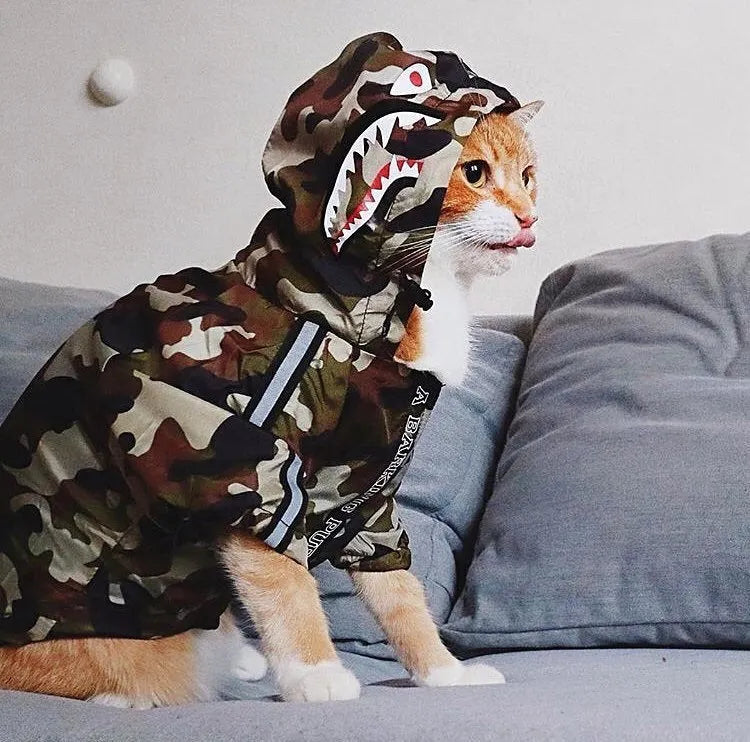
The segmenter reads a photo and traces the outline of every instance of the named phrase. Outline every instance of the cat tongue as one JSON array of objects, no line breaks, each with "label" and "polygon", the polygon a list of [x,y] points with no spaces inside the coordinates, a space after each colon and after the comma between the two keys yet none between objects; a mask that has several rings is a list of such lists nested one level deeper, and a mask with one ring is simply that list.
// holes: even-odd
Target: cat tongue
[{"label": "cat tongue", "polygon": [[504,245],[508,247],[526,247],[528,248],[533,246],[535,242],[535,236],[531,229],[527,228],[524,228],[519,231],[517,235]]}]

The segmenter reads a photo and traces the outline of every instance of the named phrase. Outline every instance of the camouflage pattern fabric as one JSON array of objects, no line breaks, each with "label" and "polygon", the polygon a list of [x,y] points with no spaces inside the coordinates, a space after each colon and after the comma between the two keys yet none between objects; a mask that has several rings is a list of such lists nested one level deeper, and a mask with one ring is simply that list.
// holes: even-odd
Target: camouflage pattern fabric
[{"label": "camouflage pattern fabric", "polygon": [[376,34],[351,42],[338,59],[294,92],[271,135],[262,163],[269,187],[285,206],[265,216],[246,248],[218,270],[187,269],[140,286],[110,306],[69,338],[37,375],[0,428],[0,643],[13,644],[70,636],[158,637],[197,627],[214,628],[232,595],[212,549],[230,529],[245,529],[308,568],[329,559],[336,566],[366,571],[408,568],[408,539],[400,524],[393,499],[416,440],[440,388],[433,376],[394,363],[393,356],[419,293],[420,267],[398,270],[399,251],[436,225],[445,188],[465,138],[482,113],[514,110],[519,104],[507,91],[475,76],[455,55],[442,52],[406,53],[392,35]]}]

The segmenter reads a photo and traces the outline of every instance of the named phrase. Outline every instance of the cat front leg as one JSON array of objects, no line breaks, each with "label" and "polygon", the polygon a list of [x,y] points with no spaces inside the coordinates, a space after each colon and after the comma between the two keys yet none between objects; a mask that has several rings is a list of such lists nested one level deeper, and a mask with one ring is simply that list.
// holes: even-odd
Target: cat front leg
[{"label": "cat front leg", "polygon": [[429,687],[463,685],[479,685],[505,683],[505,679],[500,672],[488,665],[463,663],[453,656],[443,644],[428,609],[422,587],[416,577],[406,570],[395,570],[386,572],[365,572],[351,571],[350,575],[358,593],[381,627],[398,658],[410,674],[416,684]]},{"label": "cat front leg", "polygon": [[231,578],[239,597],[252,619],[258,632],[265,655],[280,687],[282,697],[289,701],[349,700],[359,697],[360,686],[355,676],[340,663],[331,640],[315,580],[306,569],[288,557],[278,553],[250,534],[236,533],[226,538],[220,549],[221,559]]}]

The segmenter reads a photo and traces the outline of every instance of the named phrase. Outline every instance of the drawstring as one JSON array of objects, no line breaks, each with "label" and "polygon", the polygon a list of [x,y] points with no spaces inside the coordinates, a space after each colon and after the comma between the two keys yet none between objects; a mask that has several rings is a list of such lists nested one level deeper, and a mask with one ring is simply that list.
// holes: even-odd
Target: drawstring
[{"label": "drawstring", "polygon": [[[417,306],[426,311],[432,307],[434,303],[431,297],[431,292],[427,289],[423,288],[412,279],[401,276],[399,282],[404,294],[411,304]],[[396,302],[388,313],[381,332],[381,338],[385,338],[389,333],[393,317],[396,313],[398,309],[398,302]]]},{"label": "drawstring", "polygon": [[402,278],[401,284],[407,297],[417,306],[426,311],[430,309],[434,303],[431,297],[431,293],[428,289],[423,288],[412,279],[408,278]]}]

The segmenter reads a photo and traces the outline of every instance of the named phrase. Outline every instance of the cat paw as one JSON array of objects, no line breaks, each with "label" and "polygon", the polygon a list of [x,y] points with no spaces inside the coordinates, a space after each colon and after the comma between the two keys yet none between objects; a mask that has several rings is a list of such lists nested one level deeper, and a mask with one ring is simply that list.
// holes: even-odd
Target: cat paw
[{"label": "cat paw", "polygon": [[505,678],[497,669],[485,664],[471,664],[456,662],[455,664],[439,667],[432,670],[424,676],[413,678],[418,685],[429,687],[436,687],[466,685],[478,685],[501,684],[505,683]]},{"label": "cat paw", "polygon": [[295,662],[276,669],[284,700],[314,702],[337,700],[349,700],[358,698],[360,694],[360,685],[357,679],[352,673],[337,662],[330,661],[311,665]]},{"label": "cat paw", "polygon": [[266,659],[259,651],[249,644],[243,644],[238,655],[233,671],[234,676],[245,681],[257,681],[264,677],[268,669],[268,665]]},{"label": "cat paw", "polygon": [[154,702],[150,699],[129,697],[124,695],[111,693],[104,693],[89,697],[87,701],[101,705],[117,708],[149,709],[155,706]]}]

